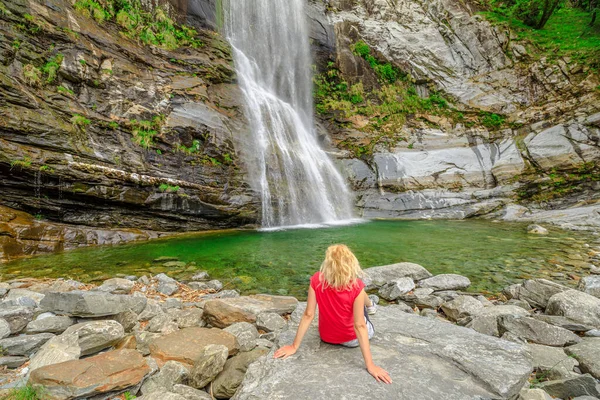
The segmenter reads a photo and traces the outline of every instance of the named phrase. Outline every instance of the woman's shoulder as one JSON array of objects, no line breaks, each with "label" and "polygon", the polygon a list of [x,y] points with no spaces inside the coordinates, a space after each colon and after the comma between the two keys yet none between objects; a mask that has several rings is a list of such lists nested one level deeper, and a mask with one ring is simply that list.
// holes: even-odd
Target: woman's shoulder
[{"label": "woman's shoulder", "polygon": [[320,279],[321,273],[319,270],[312,275],[310,279],[310,283],[313,288],[316,288],[320,282]]}]

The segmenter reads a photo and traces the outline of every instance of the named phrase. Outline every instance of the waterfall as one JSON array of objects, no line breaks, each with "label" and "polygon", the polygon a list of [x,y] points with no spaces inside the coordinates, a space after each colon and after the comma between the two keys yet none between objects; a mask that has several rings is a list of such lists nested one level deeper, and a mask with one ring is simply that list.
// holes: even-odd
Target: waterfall
[{"label": "waterfall", "polygon": [[305,19],[304,0],[224,0],[224,26],[226,35],[232,46],[240,86],[245,98],[246,115],[249,120],[251,135],[243,140],[242,153],[248,166],[251,179],[262,197],[262,225],[267,228],[271,227],[316,224],[333,224],[352,219],[353,215],[352,194],[330,158],[319,145],[314,124],[309,36]]}]

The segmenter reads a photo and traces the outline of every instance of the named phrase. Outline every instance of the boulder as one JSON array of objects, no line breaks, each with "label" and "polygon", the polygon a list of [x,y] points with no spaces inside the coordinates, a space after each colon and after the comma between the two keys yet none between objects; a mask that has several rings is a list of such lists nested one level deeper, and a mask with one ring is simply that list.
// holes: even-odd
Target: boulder
[{"label": "boulder", "polygon": [[58,334],[63,332],[75,322],[71,317],[65,316],[50,316],[45,318],[39,318],[35,320],[28,323],[25,329],[25,333],[30,334],[49,332]]},{"label": "boulder", "polygon": [[226,346],[230,355],[236,354],[239,349],[235,336],[227,332],[214,328],[186,328],[176,332],[154,339],[149,345],[149,349],[152,356],[160,366],[171,360],[177,361],[191,367],[201,354],[202,350],[207,346],[211,344],[218,344]]},{"label": "boulder", "polygon": [[439,308],[444,301],[443,299],[437,296],[433,295],[434,290],[430,288],[417,288],[413,290],[413,291],[399,297],[399,300],[409,304],[413,307],[424,308],[428,308],[435,309]]},{"label": "boulder", "polygon": [[594,328],[590,325],[583,324],[562,316],[539,314],[532,314],[531,317],[555,326],[557,326],[569,330],[573,332],[585,332]]},{"label": "boulder", "polygon": [[232,298],[216,299],[207,301],[204,306],[204,317],[205,321],[215,327],[224,328],[236,322],[244,322],[255,323],[258,314],[266,312],[273,312],[281,315],[291,313],[297,306],[298,302],[296,298],[285,296],[255,295]]},{"label": "boulder", "polygon": [[11,327],[9,323],[5,320],[0,318],[0,339],[3,339],[11,335]]},{"label": "boulder", "polygon": [[563,349],[559,348],[535,344],[527,344],[526,347],[527,351],[531,356],[533,367],[538,376],[543,375],[548,379],[553,380],[569,378],[575,375],[574,369],[579,363],[574,358],[567,355]]},{"label": "boulder", "polygon": [[417,264],[405,262],[400,263],[382,266],[368,268],[363,270],[365,275],[363,279],[367,290],[378,288],[391,281],[405,277],[409,277],[414,281],[416,281],[428,278],[433,275],[423,267]]},{"label": "boulder", "polygon": [[47,365],[62,363],[66,361],[77,360],[81,355],[81,350],[79,346],[79,336],[75,333],[65,334],[53,337],[44,344],[35,354],[32,358],[29,366],[31,371]]},{"label": "boulder", "polygon": [[161,314],[156,316],[150,320],[146,328],[147,331],[157,333],[168,334],[174,332],[178,329],[178,323],[174,321],[171,313],[166,314]]},{"label": "boulder", "polygon": [[[179,286],[176,280],[170,277],[163,273],[162,273],[155,276],[154,278],[158,280],[157,291],[168,296],[175,294],[179,290]],[[173,263],[178,263],[176,262],[170,262]],[[185,267],[185,263],[184,264]]]},{"label": "boulder", "polygon": [[539,225],[535,224],[532,224],[527,227],[527,233],[531,234],[546,235],[549,233],[547,229]]},{"label": "boulder", "polygon": [[596,328],[600,328],[600,299],[585,293],[575,290],[569,290],[564,292],[558,293],[553,296],[549,299],[548,306],[546,310],[546,314],[563,316],[580,323],[592,326]]},{"label": "boulder", "polygon": [[470,280],[466,277],[460,275],[454,274],[442,274],[419,281],[419,287],[430,288],[436,291],[445,290],[460,290],[468,288],[471,284]]},{"label": "boulder", "polygon": [[513,299],[513,298],[517,299],[519,295],[518,294],[522,285],[520,284],[514,284],[506,287],[502,290],[502,294],[509,300]]},{"label": "boulder", "polygon": [[269,352],[268,348],[257,348],[251,351],[239,354],[227,360],[222,371],[215,379],[212,384],[212,394],[218,399],[228,399],[233,396],[242,382],[248,367],[252,363]]},{"label": "boulder", "polygon": [[458,321],[461,318],[475,314],[480,310],[484,308],[481,302],[474,298],[470,296],[459,296],[459,297],[451,301],[442,304],[441,307],[444,312],[448,318],[454,321]]},{"label": "boulder", "polygon": [[177,324],[180,329],[191,327],[200,327],[204,326],[203,314],[203,310],[198,308],[189,308],[191,309],[177,310],[172,312],[173,319]]},{"label": "boulder", "polygon": [[518,299],[527,301],[533,307],[544,309],[546,308],[549,300],[555,294],[569,290],[569,288],[565,286],[543,279],[533,279],[524,281],[519,289]]},{"label": "boulder", "polygon": [[518,337],[534,343],[550,346],[556,346],[561,347],[577,343],[582,340],[580,337],[565,329],[551,325],[533,318],[510,315],[499,316],[498,322],[500,336],[506,332],[510,332]]},{"label": "boulder", "polygon": [[82,356],[93,354],[110,347],[115,344],[125,336],[124,328],[118,322],[111,320],[101,320],[81,323],[69,327],[64,333],[65,335],[74,334],[78,335],[78,341]]},{"label": "boulder", "polygon": [[189,386],[180,384],[173,385],[172,393],[178,394],[182,396],[187,400],[212,400],[214,399],[211,395],[204,391],[193,388]]},{"label": "boulder", "polygon": [[[402,399],[436,400],[443,399],[508,398],[516,396],[528,379],[532,369],[523,346],[481,334],[469,329],[440,321],[406,313],[397,307],[381,307],[371,318],[376,329],[375,337],[371,341],[371,350],[376,363],[390,372],[394,382],[389,385],[383,385],[371,377],[365,369],[360,349],[350,349],[324,343],[320,339],[316,323],[309,328],[297,353],[289,359],[283,360],[263,357],[250,365],[243,382],[233,398],[237,400],[260,399],[276,400],[289,398],[291,392],[298,399],[336,399],[340,398],[393,400]],[[281,333],[279,341],[280,345],[290,344],[294,338],[298,320],[293,314],[289,329]]]},{"label": "boulder", "polygon": [[162,391],[157,391],[142,396],[140,397],[136,397],[136,400],[187,400],[187,398],[179,394],[170,392]]},{"label": "boulder", "polygon": [[104,353],[88,358],[44,366],[31,372],[29,383],[33,385],[43,385],[48,396],[54,399],[88,398],[98,394],[121,390],[138,384],[150,372],[150,368],[142,356],[136,350],[124,349]]},{"label": "boulder", "polygon": [[600,379],[600,338],[585,338],[580,343],[566,348],[565,352],[575,358],[579,363],[580,368],[582,372],[592,374],[596,379]]},{"label": "boulder", "polygon": [[98,317],[116,315],[129,309],[139,315],[146,306],[146,298],[142,296],[124,295],[116,295],[102,292],[86,291],[81,291],[80,290],[67,292],[49,292],[40,303],[40,307],[44,310],[71,316],[86,317]]},{"label": "boulder", "polygon": [[538,383],[538,387],[554,397],[562,399],[566,399],[578,396],[589,396],[600,397],[600,386],[597,382],[596,379],[589,374],[579,375],[569,378]]},{"label": "boulder", "polygon": [[29,356],[40,348],[41,346],[55,335],[50,333],[38,333],[40,334],[28,335],[24,335],[6,338],[0,340],[0,346],[3,350],[3,355],[16,356]]},{"label": "boulder", "polygon": [[29,357],[19,356],[0,356],[0,368],[5,367],[11,369],[13,369],[18,368],[28,361],[29,361]]},{"label": "boulder", "polygon": [[136,348],[142,355],[146,356],[150,354],[149,346],[153,341],[161,336],[161,334],[144,331],[139,332],[135,332]]},{"label": "boulder", "polygon": [[527,311],[519,307],[512,305],[499,305],[492,307],[485,307],[475,311],[470,322],[466,326],[480,333],[493,336],[499,337],[500,333],[498,329],[498,317],[505,315],[524,316],[530,315]]},{"label": "boulder", "polygon": [[218,280],[211,280],[206,283],[206,284],[208,288],[217,291],[219,291],[223,289],[223,283]]},{"label": "boulder", "polygon": [[191,371],[189,380],[190,386],[199,389],[203,388],[209,383],[222,371],[228,357],[229,352],[227,346],[215,344],[210,344],[202,349]]},{"label": "boulder", "polygon": [[266,332],[279,332],[285,327],[287,323],[285,319],[278,314],[269,312],[257,314],[256,325],[257,328]]},{"label": "boulder", "polygon": [[0,318],[6,321],[10,327],[11,334],[18,333],[24,329],[28,323],[32,320],[34,315],[32,310],[30,308],[19,306],[4,306],[0,308]]},{"label": "boulder", "polygon": [[172,391],[174,385],[186,382],[189,376],[189,370],[185,365],[175,361],[168,361],[162,367],[159,372],[145,380],[140,389],[141,393],[145,395],[154,392],[166,391],[168,392]]},{"label": "boulder", "polygon": [[414,282],[411,278],[407,277],[403,277],[389,282],[383,285],[379,289],[379,296],[389,301],[393,301],[398,299],[403,295],[409,292],[415,288]]},{"label": "boulder", "polygon": [[225,332],[228,332],[235,336],[237,340],[239,346],[239,350],[243,352],[249,351],[256,347],[256,342],[259,336],[259,334],[255,326],[247,322],[239,322],[235,323],[224,329]]},{"label": "boulder", "polygon": [[112,278],[102,282],[104,283],[95,290],[116,294],[129,294],[133,288],[135,284],[133,281],[127,279],[119,278]]},{"label": "boulder", "polygon": [[552,400],[552,397],[547,393],[541,389],[522,389],[519,394],[519,396],[516,400]]},{"label": "boulder", "polygon": [[18,305],[26,306],[35,307],[39,306],[40,301],[46,296],[43,294],[26,289],[14,288],[9,291],[7,295],[4,299],[4,302],[9,302],[14,303],[10,305],[20,306]]},{"label": "boulder", "polygon": [[593,275],[584,277],[579,281],[578,288],[580,290],[595,297],[600,298],[600,275]]},{"label": "boulder", "polygon": [[138,321],[146,321],[150,320],[156,316],[164,313],[163,309],[157,301],[149,298],[145,307],[141,313],[137,316]]},{"label": "boulder", "polygon": [[117,322],[122,325],[125,332],[128,333],[132,331],[138,322],[138,315],[134,312],[130,310],[127,310],[108,318]]},{"label": "boulder", "polygon": [[180,299],[176,298],[167,298],[163,304],[162,302],[162,307],[164,311],[175,309],[181,309],[183,305],[182,301]]}]

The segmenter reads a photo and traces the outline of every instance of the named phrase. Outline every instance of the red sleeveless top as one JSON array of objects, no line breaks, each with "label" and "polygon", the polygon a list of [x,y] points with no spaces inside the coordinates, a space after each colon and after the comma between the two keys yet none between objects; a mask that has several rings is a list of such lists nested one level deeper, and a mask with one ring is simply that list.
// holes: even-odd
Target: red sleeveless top
[{"label": "red sleeveless top", "polygon": [[317,272],[311,277],[310,284],[315,292],[319,314],[319,331],[322,340],[329,343],[338,344],[353,340],[357,338],[354,329],[353,305],[356,298],[365,286],[361,279],[358,278],[355,285],[347,289],[339,291],[321,283],[320,278],[321,273]]}]

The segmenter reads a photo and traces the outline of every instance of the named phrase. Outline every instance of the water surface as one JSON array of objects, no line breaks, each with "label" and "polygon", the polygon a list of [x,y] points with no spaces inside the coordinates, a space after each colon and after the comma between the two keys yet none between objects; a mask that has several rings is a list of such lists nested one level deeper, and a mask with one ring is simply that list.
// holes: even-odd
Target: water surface
[{"label": "water surface", "polygon": [[[355,252],[363,268],[405,261],[421,264],[434,274],[456,273],[468,276],[474,282],[470,290],[495,293],[510,283],[533,277],[545,277],[571,285],[576,284],[567,274],[580,274],[589,263],[585,244],[598,239],[583,233],[553,230],[546,236],[526,234],[526,224],[468,221],[374,221],[361,224],[317,229],[302,229],[266,232],[250,231],[229,231],[164,239],[138,244],[80,249],[55,255],[41,256],[0,265],[0,276],[4,279],[19,277],[64,277],[93,282],[120,274],[142,275],[163,272],[180,279],[190,277],[196,270],[206,270],[214,277],[223,281],[227,288],[236,288],[245,293],[258,293],[289,294],[304,299],[310,276],[318,269],[329,244],[346,243]],[[185,267],[167,268],[152,261],[161,256],[176,257],[189,264]]]}]

